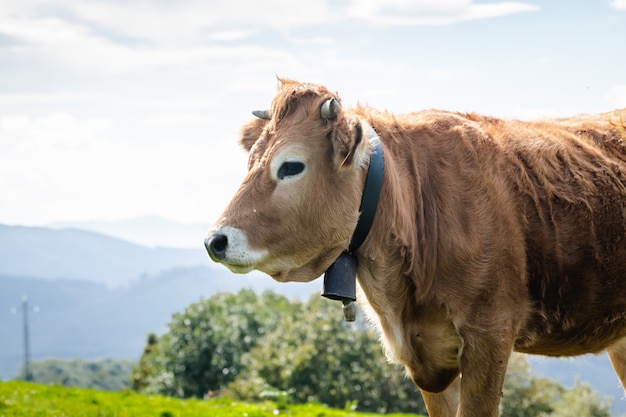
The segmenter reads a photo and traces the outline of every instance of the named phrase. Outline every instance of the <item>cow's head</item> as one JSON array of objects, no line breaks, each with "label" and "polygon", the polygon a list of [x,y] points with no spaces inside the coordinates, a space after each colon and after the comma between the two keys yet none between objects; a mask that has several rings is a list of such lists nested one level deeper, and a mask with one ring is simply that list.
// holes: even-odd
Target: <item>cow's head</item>
[{"label": "cow's head", "polygon": [[369,155],[369,136],[374,133],[369,126],[354,116],[343,111],[339,98],[324,87],[281,80],[278,95],[274,98],[270,111],[254,112],[257,117],[242,128],[240,143],[249,154],[248,173],[234,197],[208,234],[205,244],[212,259],[223,264],[235,273],[246,273],[254,269],[262,271],[279,281],[309,281],[321,275],[348,246],[359,217],[359,207]]}]

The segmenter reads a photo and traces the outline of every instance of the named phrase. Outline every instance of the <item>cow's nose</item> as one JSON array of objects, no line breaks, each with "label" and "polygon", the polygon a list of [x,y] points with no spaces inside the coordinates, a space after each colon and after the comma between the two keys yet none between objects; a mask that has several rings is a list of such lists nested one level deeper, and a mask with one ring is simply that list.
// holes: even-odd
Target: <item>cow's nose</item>
[{"label": "cow's nose", "polygon": [[222,234],[215,234],[209,238],[205,239],[205,246],[207,250],[209,255],[214,261],[218,262],[224,259],[226,255],[226,251],[228,244],[228,239],[226,235]]}]

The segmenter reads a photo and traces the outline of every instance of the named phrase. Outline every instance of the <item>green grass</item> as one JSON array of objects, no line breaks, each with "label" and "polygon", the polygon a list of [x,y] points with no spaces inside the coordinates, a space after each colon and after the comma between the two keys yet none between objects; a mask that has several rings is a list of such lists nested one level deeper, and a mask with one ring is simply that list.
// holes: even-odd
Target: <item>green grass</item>
[{"label": "green grass", "polygon": [[[239,402],[224,398],[209,400],[184,400],[154,395],[144,395],[126,391],[122,392],[109,392],[87,389],[33,384],[20,381],[0,382],[0,417],[184,417],[199,416],[222,417],[273,417],[277,416],[300,417],[373,417],[378,415],[330,409],[317,404],[295,405],[278,405],[272,402],[253,404]],[[388,416],[403,417],[416,416],[407,414],[396,414]]]}]

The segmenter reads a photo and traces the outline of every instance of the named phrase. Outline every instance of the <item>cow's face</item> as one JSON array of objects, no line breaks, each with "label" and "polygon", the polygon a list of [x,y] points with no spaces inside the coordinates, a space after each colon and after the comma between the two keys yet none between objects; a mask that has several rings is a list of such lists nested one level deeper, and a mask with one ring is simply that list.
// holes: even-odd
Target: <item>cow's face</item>
[{"label": "cow's face", "polygon": [[[364,166],[368,155],[367,139],[358,120],[343,114],[337,101],[329,102],[329,97],[313,95],[298,98],[285,111],[275,110],[271,120],[255,119],[243,127],[240,141],[249,154],[248,173],[234,197],[209,233],[205,243],[212,260],[222,263],[235,273],[246,273],[254,269],[262,271],[279,281],[309,281],[321,275],[348,245],[358,219],[358,211],[364,180]],[[321,117],[320,110],[324,103],[330,103],[334,107],[332,117]]]}]

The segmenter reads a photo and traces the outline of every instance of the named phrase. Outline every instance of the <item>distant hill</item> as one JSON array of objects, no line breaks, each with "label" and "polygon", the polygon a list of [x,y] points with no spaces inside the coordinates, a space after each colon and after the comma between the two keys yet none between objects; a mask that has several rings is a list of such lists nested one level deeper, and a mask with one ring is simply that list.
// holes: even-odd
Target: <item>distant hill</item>
[{"label": "distant hill", "polygon": [[[101,284],[76,280],[47,280],[23,277],[0,275],[0,313],[0,339],[0,379],[10,378],[15,375],[22,360],[22,314],[9,314],[12,307],[19,308],[22,295],[27,295],[31,306],[38,306],[38,313],[30,313],[31,350],[33,359],[56,358],[79,358],[86,359],[119,358],[139,360],[149,332],[164,333],[173,313],[182,311],[190,304],[222,291],[236,292],[243,288],[251,288],[257,291],[271,289],[289,296],[303,298],[320,291],[319,283],[301,284],[280,284],[260,274],[235,276],[226,270],[222,271],[206,267],[181,267],[137,279],[128,285],[111,289]],[[338,318],[341,314],[341,309],[338,305]]]},{"label": "distant hill", "polygon": [[152,216],[113,221],[71,222],[57,222],[48,226],[54,229],[79,229],[98,233],[110,236],[143,246],[150,247],[201,248],[210,224],[184,224]]},{"label": "distant hill", "polygon": [[195,266],[206,265],[210,263],[200,241],[196,249],[150,248],[93,232],[75,229],[54,229],[39,227],[10,226],[0,225],[0,275],[29,276],[48,279],[77,279],[104,284],[111,287],[122,285],[142,275],[148,275],[179,266]]}]

